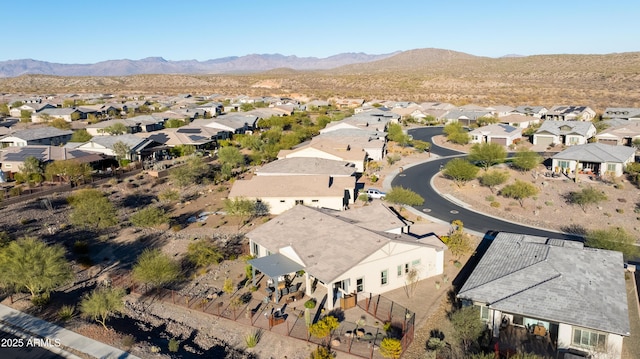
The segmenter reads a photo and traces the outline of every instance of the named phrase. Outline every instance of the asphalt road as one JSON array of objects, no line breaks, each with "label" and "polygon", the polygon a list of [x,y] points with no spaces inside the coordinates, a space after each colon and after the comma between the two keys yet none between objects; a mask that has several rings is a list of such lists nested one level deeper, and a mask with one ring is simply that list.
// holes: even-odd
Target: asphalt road
[{"label": "asphalt road", "polygon": [[[440,171],[440,167],[456,156],[464,155],[459,152],[433,145],[430,152],[442,157],[428,162],[410,167],[397,175],[392,182],[392,186],[400,186],[410,189],[419,194],[426,200],[423,206],[413,206],[418,210],[428,215],[449,223],[457,219],[462,220],[466,228],[482,233],[489,234],[493,232],[513,232],[546,237],[575,240],[580,238],[573,235],[513,223],[464,208],[451,200],[442,197],[430,186],[430,180]],[[442,134],[442,127],[427,127],[410,130],[409,133],[414,139],[432,142],[431,136]]]}]

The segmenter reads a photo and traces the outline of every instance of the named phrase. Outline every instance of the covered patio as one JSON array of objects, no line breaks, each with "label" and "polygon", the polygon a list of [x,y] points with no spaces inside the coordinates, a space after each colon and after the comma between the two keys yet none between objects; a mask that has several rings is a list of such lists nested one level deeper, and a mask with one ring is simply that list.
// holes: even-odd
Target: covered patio
[{"label": "covered patio", "polygon": [[[268,278],[265,289],[268,299],[277,302],[284,296],[298,292],[300,283],[294,284],[293,280],[299,272],[304,270],[304,266],[288,258],[282,254],[277,253],[247,261],[252,267],[252,283],[255,287],[258,281],[256,275],[258,271]],[[309,278],[305,271],[305,283],[308,288]],[[293,274],[292,278],[289,277]]]}]

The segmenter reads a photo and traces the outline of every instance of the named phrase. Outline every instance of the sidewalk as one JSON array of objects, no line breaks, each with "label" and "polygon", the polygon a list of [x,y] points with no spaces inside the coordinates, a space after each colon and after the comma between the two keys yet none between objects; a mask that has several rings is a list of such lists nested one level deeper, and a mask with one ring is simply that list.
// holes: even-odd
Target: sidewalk
[{"label": "sidewalk", "polygon": [[58,342],[61,348],[66,347],[91,356],[97,358],[103,358],[136,359],[136,356],[95,340],[83,336],[54,324],[13,309],[7,306],[0,304],[0,321],[22,329],[37,338],[46,340],[42,347],[47,345],[54,347]]}]

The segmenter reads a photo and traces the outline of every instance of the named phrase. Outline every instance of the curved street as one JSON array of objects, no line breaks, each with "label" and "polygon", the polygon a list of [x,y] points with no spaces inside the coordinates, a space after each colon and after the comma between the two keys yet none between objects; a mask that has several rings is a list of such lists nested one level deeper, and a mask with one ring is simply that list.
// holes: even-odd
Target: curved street
[{"label": "curved street", "polygon": [[[431,180],[440,170],[440,166],[445,164],[453,158],[466,155],[460,152],[433,145],[430,152],[441,157],[439,158],[406,168],[393,179],[392,186],[400,186],[410,189],[423,197],[426,202],[421,206],[414,206],[415,209],[427,215],[449,223],[454,220],[459,219],[464,223],[465,228],[478,232],[488,234],[500,231],[526,234],[546,237],[575,240],[580,238],[574,235],[538,228],[530,227],[523,224],[511,222],[474,211],[459,204],[453,199],[443,198],[431,185]],[[431,137],[442,134],[442,127],[426,127],[409,130],[414,139],[433,142]]]}]

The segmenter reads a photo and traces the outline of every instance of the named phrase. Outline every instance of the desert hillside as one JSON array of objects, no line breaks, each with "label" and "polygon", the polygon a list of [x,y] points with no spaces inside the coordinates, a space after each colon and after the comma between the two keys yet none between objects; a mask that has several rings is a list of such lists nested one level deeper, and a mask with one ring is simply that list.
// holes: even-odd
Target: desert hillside
[{"label": "desert hillside", "polygon": [[550,106],[558,104],[588,105],[600,111],[609,106],[640,107],[640,88],[636,85],[640,80],[640,52],[600,55],[547,55],[500,58],[485,58],[452,51],[436,49],[421,49],[409,51],[378,61],[319,71],[300,71],[281,69],[255,74],[233,75],[146,75],[90,77],[61,77],[41,75],[31,75],[0,79],[0,87],[3,92],[18,93],[104,92],[113,93],[180,93],[209,94],[213,93],[259,95],[283,95],[302,94],[309,98],[348,97],[413,101],[445,101],[457,104],[476,103],[482,105],[516,105],[525,104]]}]

